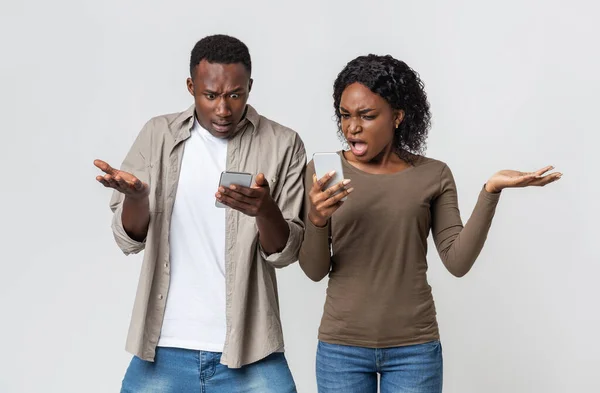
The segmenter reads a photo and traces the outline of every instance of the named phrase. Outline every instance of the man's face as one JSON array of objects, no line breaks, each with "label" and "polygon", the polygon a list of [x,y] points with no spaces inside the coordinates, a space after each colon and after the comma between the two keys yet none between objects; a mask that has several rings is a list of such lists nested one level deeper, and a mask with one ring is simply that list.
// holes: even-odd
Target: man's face
[{"label": "man's face", "polygon": [[211,63],[203,60],[195,67],[193,78],[188,78],[187,83],[188,91],[194,96],[196,115],[197,119],[201,126],[207,130],[214,136],[218,138],[226,139],[234,134],[237,126],[244,114],[249,94],[252,84],[252,80],[248,72],[242,63],[225,64]]}]

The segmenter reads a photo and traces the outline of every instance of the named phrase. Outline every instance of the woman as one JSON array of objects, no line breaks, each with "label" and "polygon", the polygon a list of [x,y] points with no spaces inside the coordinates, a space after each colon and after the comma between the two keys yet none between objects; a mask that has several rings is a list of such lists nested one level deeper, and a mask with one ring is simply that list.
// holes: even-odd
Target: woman
[{"label": "woman", "polygon": [[[548,167],[529,173],[507,170],[498,172],[485,183],[467,225],[463,227],[458,208],[456,187],[451,171],[445,163],[422,156],[430,123],[429,106],[423,84],[416,73],[403,62],[388,56],[369,55],[356,58],[347,64],[334,83],[334,106],[340,133],[350,149],[339,153],[342,160],[345,181],[335,185],[328,184],[329,175],[317,180],[313,162],[309,163],[306,173],[305,238],[300,254],[300,266],[311,279],[318,281],[329,275],[327,296],[320,328],[317,355],[317,381],[320,392],[377,392],[377,374],[381,377],[381,392],[416,392],[437,393],[442,391],[442,352],[431,289],[427,282],[427,238],[431,230],[439,254],[447,269],[455,276],[463,276],[470,270],[484,244],[502,189],[512,187],[543,186],[559,179],[560,173],[543,175],[554,168]],[[334,195],[339,188],[345,191]]]}]

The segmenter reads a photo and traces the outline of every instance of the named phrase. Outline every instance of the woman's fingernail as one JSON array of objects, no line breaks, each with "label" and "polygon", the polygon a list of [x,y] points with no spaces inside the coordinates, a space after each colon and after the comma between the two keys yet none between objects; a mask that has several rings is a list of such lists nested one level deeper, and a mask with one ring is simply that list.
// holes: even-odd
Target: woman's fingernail
[{"label": "woman's fingernail", "polygon": [[332,171],[328,173],[329,176],[333,176],[336,172],[335,170]]},{"label": "woman's fingernail", "polygon": [[349,184],[351,181],[350,179],[346,179],[344,180],[343,180],[342,184],[345,185]]},{"label": "woman's fingernail", "polygon": [[347,191],[348,194],[352,192],[354,189],[355,188],[349,188]]}]

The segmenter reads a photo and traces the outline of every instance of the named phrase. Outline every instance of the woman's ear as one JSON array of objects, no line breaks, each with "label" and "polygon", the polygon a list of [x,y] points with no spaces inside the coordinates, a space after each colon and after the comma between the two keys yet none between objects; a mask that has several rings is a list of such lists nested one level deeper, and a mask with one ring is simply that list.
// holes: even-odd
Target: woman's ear
[{"label": "woman's ear", "polygon": [[395,112],[395,116],[394,121],[395,129],[397,129],[402,122],[404,118],[405,113],[404,110],[396,110]]}]

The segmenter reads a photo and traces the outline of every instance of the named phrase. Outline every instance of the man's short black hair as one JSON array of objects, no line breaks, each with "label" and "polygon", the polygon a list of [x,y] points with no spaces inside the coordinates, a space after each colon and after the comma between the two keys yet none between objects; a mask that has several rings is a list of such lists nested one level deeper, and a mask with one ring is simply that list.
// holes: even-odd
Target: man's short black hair
[{"label": "man's short black hair", "polygon": [[242,63],[251,76],[251,59],[247,46],[237,38],[226,35],[212,35],[203,38],[196,43],[191,53],[190,66],[190,75],[193,77],[195,67],[204,59],[211,63],[227,64]]}]

